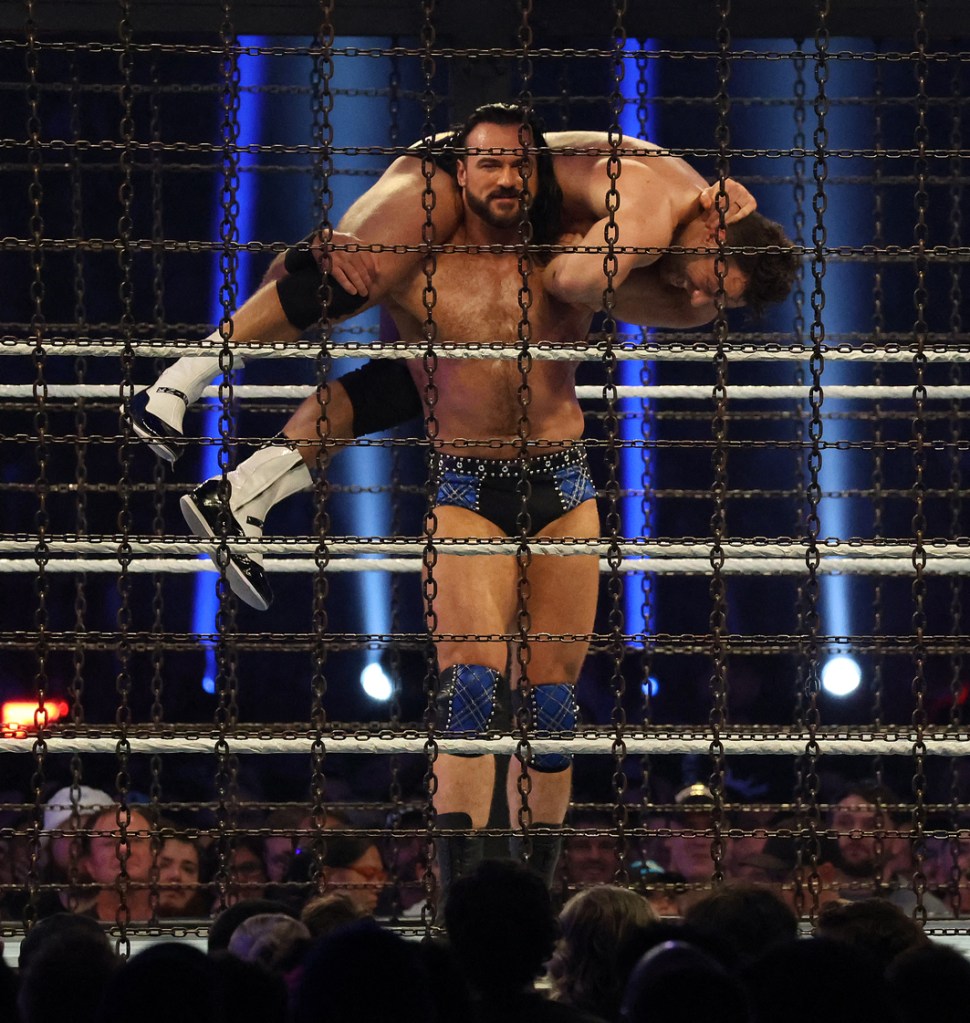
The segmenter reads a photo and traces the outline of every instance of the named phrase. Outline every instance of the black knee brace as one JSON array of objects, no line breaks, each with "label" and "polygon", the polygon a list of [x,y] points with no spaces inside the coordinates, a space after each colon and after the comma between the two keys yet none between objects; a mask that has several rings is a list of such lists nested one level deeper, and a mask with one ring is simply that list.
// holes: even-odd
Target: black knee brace
[{"label": "black knee brace", "polygon": [[423,415],[421,398],[411,376],[403,362],[390,359],[375,359],[338,378],[348,394],[353,411],[353,437],[384,431]]},{"label": "black knee brace", "polygon": [[[304,331],[324,316],[324,297],[329,289],[329,300],[325,311],[330,318],[337,319],[348,316],[359,310],[367,301],[366,296],[351,294],[338,284],[331,275],[323,275],[312,249],[295,246],[287,250],[283,261],[288,274],[279,279],[276,285],[280,304],[289,323]],[[305,242],[309,246],[312,242],[312,237]]]}]

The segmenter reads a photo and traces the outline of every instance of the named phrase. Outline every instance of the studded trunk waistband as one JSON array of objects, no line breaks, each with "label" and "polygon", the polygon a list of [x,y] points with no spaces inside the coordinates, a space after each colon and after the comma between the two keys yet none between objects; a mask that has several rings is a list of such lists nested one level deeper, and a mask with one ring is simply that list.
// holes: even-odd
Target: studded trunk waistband
[{"label": "studded trunk waistband", "polygon": [[[523,474],[523,463],[521,458],[505,459],[495,459],[438,454],[436,468],[438,473],[452,473],[477,476],[481,478],[517,478]],[[585,445],[580,442],[562,450],[546,454],[531,456],[527,459],[527,475],[549,475],[561,469],[586,463]]]}]

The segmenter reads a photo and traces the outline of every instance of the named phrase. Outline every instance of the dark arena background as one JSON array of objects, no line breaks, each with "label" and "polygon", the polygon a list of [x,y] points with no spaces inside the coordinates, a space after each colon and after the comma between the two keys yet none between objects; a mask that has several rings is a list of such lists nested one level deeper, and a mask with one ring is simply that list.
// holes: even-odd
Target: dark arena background
[{"label": "dark arena background", "polygon": [[[227,587],[223,539],[213,563],[183,523],[178,498],[277,432],[298,400],[376,352],[431,361],[450,352],[445,337],[408,350],[377,312],[314,328],[289,346],[204,339],[254,291],[275,255],[339,218],[400,152],[494,99],[526,103],[550,130],[600,130],[622,176],[624,138],[641,137],[690,162],[710,181],[738,178],[799,248],[801,270],[789,299],[760,318],[732,309],[699,330],[646,330],[600,317],[575,358],[602,525],[599,609],[578,691],[580,727],[568,735],[535,735],[523,720],[469,742],[517,772],[530,749],[561,748],[576,755],[556,899],[606,879],[677,902],[738,876],[777,885],[809,928],[830,898],[889,892],[942,940],[961,941],[970,911],[968,541],[967,320],[970,19],[965,0],[656,3],[651,0],[244,2],[0,2],[0,573],[0,701],[0,931],[12,952],[46,898],[76,905],[98,887],[84,871],[85,842],[119,842],[118,909],[109,925],[120,950],[157,935],[204,936],[211,911],[246,894],[347,888],[401,929],[437,929],[435,761],[453,742],[436,733],[432,650],[434,535],[426,536],[429,440],[422,421],[349,444],[318,472],[315,488],[275,508],[263,540],[275,602],[263,613],[238,602]],[[212,386],[186,417],[186,448],[174,467],[155,458],[122,411],[175,357],[209,353],[220,361]],[[169,914],[157,854],[173,835],[200,851],[194,914]],[[379,848],[383,868],[369,875],[331,869],[334,832]],[[517,346],[482,337],[478,350],[517,360],[524,374],[551,349],[526,331]],[[523,581],[520,625],[527,630],[529,564],[540,552],[522,536],[491,548],[517,557]],[[156,862],[145,881],[128,874],[126,844],[134,831],[148,834]],[[852,842],[870,857],[851,877],[837,868]],[[488,834],[504,850],[510,825],[497,805]],[[53,844],[67,837],[72,850],[60,875],[51,866]],[[90,814],[106,797],[117,812],[106,832]],[[520,784],[519,829],[530,835],[529,786]],[[609,258],[623,237],[603,240],[605,288]],[[268,867],[271,848],[290,864],[278,874]]]}]

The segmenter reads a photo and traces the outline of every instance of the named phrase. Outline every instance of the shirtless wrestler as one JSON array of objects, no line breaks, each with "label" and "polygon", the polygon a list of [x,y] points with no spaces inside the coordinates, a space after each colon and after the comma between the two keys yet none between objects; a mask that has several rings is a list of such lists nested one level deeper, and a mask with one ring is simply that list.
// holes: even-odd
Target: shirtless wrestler
[{"label": "shirtless wrestler", "polygon": [[[420,160],[411,155],[399,157],[372,188],[350,208],[327,250],[332,319],[342,319],[380,301],[420,262],[420,254],[389,252],[391,245],[420,245],[426,216],[419,198],[427,185]],[[553,195],[538,198],[533,234],[538,242],[560,211],[565,240],[598,247],[598,253],[569,252],[556,256],[544,270],[549,294],[599,310],[604,298],[603,245],[607,225],[608,139],[604,133],[558,132],[546,136],[550,150],[539,157],[540,177],[563,183],[561,208]],[[710,247],[717,228],[716,185],[710,186],[681,159],[660,154],[650,143],[624,138],[622,146],[645,154],[623,158],[617,183],[621,200],[615,219],[621,248]],[[657,326],[690,327],[710,321],[716,314],[715,253],[677,253],[617,252],[614,312],[620,320]],[[298,407],[276,442],[268,443],[229,474],[229,532],[258,540],[268,511],[287,495],[310,488],[324,419],[322,398],[313,394]],[[291,249],[273,265],[262,288],[239,309],[232,320],[232,340],[294,341],[321,316],[321,248],[304,244]],[[386,429],[421,414],[421,399],[402,363],[380,359],[330,383],[326,409],[327,444]],[[761,305],[784,298],[798,263],[779,226],[753,214],[755,201],[743,187],[729,180],[728,241],[730,245],[779,246],[779,254],[731,257],[725,286],[726,304]],[[129,411],[134,430],[162,457],[173,462],[179,453],[184,413],[219,371],[218,357],[184,357],[164,371],[155,384],[133,397]],[[436,245],[450,239],[463,217],[459,192],[453,182],[454,157],[435,142],[439,169],[431,179],[438,198],[434,211]],[[258,609],[267,607],[272,597],[259,554],[236,551],[230,555],[229,583],[240,598]],[[181,501],[189,526],[200,535],[209,535],[220,488],[209,480]],[[357,245],[387,248],[376,253]]]},{"label": "shirtless wrestler", "polygon": [[[441,446],[433,464],[437,487],[434,540],[518,537],[528,514],[528,535],[538,538],[596,538],[599,534],[598,515],[581,437],[585,423],[575,394],[575,364],[537,360],[529,374],[530,403],[525,411],[519,401],[521,375],[515,360],[439,359],[432,379],[438,396],[432,409]],[[452,640],[451,635],[499,636],[517,633],[520,569],[513,555],[460,556],[440,546],[434,570],[436,637],[439,678],[437,726],[444,735],[478,734],[495,726],[496,710],[510,690],[514,718],[521,700],[533,731],[570,732],[576,725],[574,686],[588,648],[585,640],[531,644],[526,687],[502,677],[519,660],[502,639]],[[498,109],[469,129],[468,147],[506,151],[460,158],[455,173],[463,204],[462,216],[448,243],[455,246],[516,246],[520,236],[522,172],[521,113]],[[485,252],[443,251],[436,262],[434,318],[440,340],[472,343],[486,337],[515,344],[520,329],[522,280],[517,252]],[[443,891],[481,858],[483,842],[476,832],[487,824],[495,780],[494,757],[441,755],[435,763],[437,822],[445,833],[437,846]],[[584,635],[592,630],[599,576],[597,556],[536,555],[528,569],[528,611],[532,633]],[[540,831],[531,835],[532,867],[550,882],[558,855],[557,828],[561,825],[570,797],[571,763],[566,755],[538,753],[529,762],[531,822]],[[551,296],[536,273],[528,317],[535,336],[568,344],[580,343],[588,329],[593,310]],[[382,299],[404,342],[421,342],[424,336],[426,276],[417,265]],[[508,797],[510,824],[514,829],[521,803],[516,784],[520,772],[511,769]],[[414,360],[407,365],[422,396],[429,385],[423,363]],[[526,179],[533,195],[539,188],[535,154],[528,154]],[[529,457],[521,463],[520,423],[525,412]],[[519,486],[524,471],[530,485],[530,500],[524,508]],[[517,856],[520,837],[514,837],[512,853]]]}]

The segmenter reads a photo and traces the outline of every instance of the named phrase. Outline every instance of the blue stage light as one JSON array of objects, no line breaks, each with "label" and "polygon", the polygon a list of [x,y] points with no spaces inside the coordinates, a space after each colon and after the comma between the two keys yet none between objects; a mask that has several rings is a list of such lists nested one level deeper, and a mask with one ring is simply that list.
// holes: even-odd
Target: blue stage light
[{"label": "blue stage light", "polygon": [[[238,209],[232,228],[233,242],[251,239],[256,206],[256,175],[245,171],[258,165],[259,154],[245,151],[245,147],[258,145],[260,140],[262,95],[257,87],[264,82],[269,58],[261,54],[247,53],[239,56],[238,155],[238,177],[235,183]],[[192,628],[196,635],[215,633],[218,602],[212,575],[205,571],[196,577]],[[226,314],[222,298],[223,276],[222,255],[215,253],[210,304],[210,322],[219,323]],[[201,436],[218,439],[221,404],[217,398],[203,399]],[[236,296],[249,294],[251,283],[248,279],[251,269],[249,252],[241,251],[236,254]],[[213,695],[216,691],[217,665],[215,651],[211,642],[203,645],[206,657],[202,685],[203,691]],[[217,445],[204,445],[201,450],[200,480],[220,474]],[[220,235],[225,214],[223,206],[223,179],[221,174],[217,180],[213,214],[215,237]],[[267,37],[245,36],[238,39],[239,46],[257,48],[271,43]],[[241,371],[233,375],[236,383],[241,382]]]},{"label": "blue stage light", "polygon": [[655,676],[648,676],[646,680],[641,683],[641,689],[644,695],[650,698],[656,697],[660,691],[660,682]]}]

